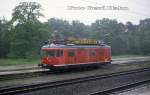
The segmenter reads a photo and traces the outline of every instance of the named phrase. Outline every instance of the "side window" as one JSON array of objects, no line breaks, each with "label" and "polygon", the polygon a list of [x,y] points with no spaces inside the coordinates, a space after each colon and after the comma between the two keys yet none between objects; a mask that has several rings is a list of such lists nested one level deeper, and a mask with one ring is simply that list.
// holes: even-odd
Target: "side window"
[{"label": "side window", "polygon": [[75,52],[71,50],[69,51],[68,52],[68,56],[71,56],[69,57],[74,56],[75,56]]},{"label": "side window", "polygon": [[56,57],[60,57],[63,56],[63,51],[61,50],[57,50],[56,55]]},{"label": "side window", "polygon": [[55,57],[55,55],[56,51],[54,50],[49,50],[51,51],[47,51],[47,55],[50,57]]},{"label": "side window", "polygon": [[92,50],[88,53],[90,53],[90,56],[95,56],[96,55],[96,51]]}]

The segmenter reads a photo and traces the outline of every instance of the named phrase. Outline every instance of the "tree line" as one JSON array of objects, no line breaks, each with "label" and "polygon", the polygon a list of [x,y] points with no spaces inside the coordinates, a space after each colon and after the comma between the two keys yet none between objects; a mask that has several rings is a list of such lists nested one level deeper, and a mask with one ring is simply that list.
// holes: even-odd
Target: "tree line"
[{"label": "tree line", "polygon": [[134,25],[132,22],[128,22],[125,24],[119,22],[115,19],[107,19],[109,18],[98,19],[90,25],[87,25],[77,20],[70,22],[66,20],[51,18],[45,22],[41,22],[39,21],[39,17],[43,17],[44,16],[41,12],[42,8],[40,4],[35,2],[20,2],[12,11],[12,19],[7,21],[4,17],[0,19],[0,58],[36,58],[40,56],[40,48],[43,44],[43,42],[48,40],[52,38],[54,32],[57,31],[58,34],[61,35],[61,38],[66,38],[71,37],[78,38],[95,39],[102,40],[107,44],[111,46],[113,55],[130,54],[149,55],[150,53],[150,19],[145,19],[140,21],[138,25]]}]

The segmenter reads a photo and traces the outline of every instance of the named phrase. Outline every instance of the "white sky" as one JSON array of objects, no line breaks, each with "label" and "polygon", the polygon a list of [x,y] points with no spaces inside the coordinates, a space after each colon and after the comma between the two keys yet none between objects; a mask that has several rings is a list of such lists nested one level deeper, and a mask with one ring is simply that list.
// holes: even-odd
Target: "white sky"
[{"label": "white sky", "polygon": [[[138,24],[140,19],[150,18],[150,10],[149,12],[150,6],[150,1],[148,0],[0,0],[0,17],[6,17],[6,19],[10,19],[11,17],[12,9],[21,2],[26,1],[32,1],[37,2],[41,4],[43,9],[45,9],[41,12],[45,15],[45,18],[42,18],[39,20],[44,21],[45,21],[50,18],[54,18],[53,17],[71,21],[74,20],[81,20],[79,21],[86,23],[84,24],[89,24],[93,22],[97,19],[108,18],[112,19],[116,19],[120,22],[126,23],[124,22],[130,21],[134,23],[134,24]],[[103,5],[108,6],[106,5],[117,6],[127,7],[130,9],[128,10],[88,10],[68,10],[67,8],[68,6],[72,6],[79,7],[77,6],[84,7],[91,6],[96,7],[100,7]],[[95,3],[96,1],[97,3],[97,4]]]}]

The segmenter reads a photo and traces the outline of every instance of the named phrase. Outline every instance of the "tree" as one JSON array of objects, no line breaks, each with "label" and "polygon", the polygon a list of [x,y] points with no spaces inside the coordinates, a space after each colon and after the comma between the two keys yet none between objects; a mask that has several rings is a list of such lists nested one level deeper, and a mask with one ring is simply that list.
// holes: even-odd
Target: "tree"
[{"label": "tree", "polygon": [[41,23],[38,19],[38,18],[43,15],[40,13],[41,7],[41,5],[35,2],[22,2],[17,6],[15,7],[12,14],[12,18],[11,23],[12,23],[12,27],[11,31],[13,32],[12,35],[11,46],[11,50],[9,54],[9,57],[18,57],[25,58],[38,57],[39,49],[41,45],[44,40],[48,39],[49,34],[47,33],[49,32],[47,27],[46,24]]},{"label": "tree", "polygon": [[52,18],[50,19],[49,19],[47,23],[49,27],[51,30],[52,31],[57,31],[59,34],[63,35],[64,38],[69,37],[85,38],[89,35],[88,34],[87,32],[90,31],[87,29],[89,29],[85,24],[80,22],[81,21],[72,21],[70,24],[68,21],[59,19]]},{"label": "tree", "polygon": [[145,54],[143,55],[150,54],[150,19],[144,19],[146,20],[141,20],[139,26],[138,25],[138,30],[136,35],[138,36],[139,45],[140,49],[140,54]]},{"label": "tree", "polygon": [[7,21],[3,18],[4,19],[0,19],[0,58],[4,57],[2,58],[7,57],[8,51],[9,53],[10,45],[10,39],[9,35],[10,37],[9,32],[9,25],[8,21]]},{"label": "tree", "polygon": [[42,9],[40,4],[36,2],[20,2],[18,6],[16,6],[13,10],[12,17],[12,21],[13,23],[16,22],[20,24],[26,23],[27,22],[33,22],[38,21],[38,18],[44,15],[40,12]]},{"label": "tree", "polygon": [[94,38],[104,40],[105,43],[108,43],[109,42],[112,48],[112,53],[115,54],[124,54],[126,51],[126,43],[124,39],[123,40],[124,29],[124,25],[120,23],[117,22],[117,20],[112,20],[104,18],[105,19],[100,20],[96,20],[93,24],[92,22],[91,28],[92,36],[91,34],[92,38]]},{"label": "tree", "polygon": [[73,32],[74,36],[78,37],[79,38],[87,38],[86,30],[86,26],[82,23],[79,21],[72,21],[71,26],[71,31]]},{"label": "tree", "polygon": [[56,31],[65,38],[70,36],[73,35],[73,34],[70,28],[71,28],[71,27],[68,21],[59,19],[52,18],[48,20],[47,24],[49,28],[49,30],[53,31],[52,32]]}]

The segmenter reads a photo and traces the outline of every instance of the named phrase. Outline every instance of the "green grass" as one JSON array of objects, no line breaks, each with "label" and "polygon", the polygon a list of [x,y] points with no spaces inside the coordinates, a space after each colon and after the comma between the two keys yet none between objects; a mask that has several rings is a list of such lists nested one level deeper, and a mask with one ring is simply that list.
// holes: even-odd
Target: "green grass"
[{"label": "green grass", "polygon": [[40,63],[40,59],[0,59],[0,66],[8,66],[17,65],[21,65],[34,64],[39,64]]}]

